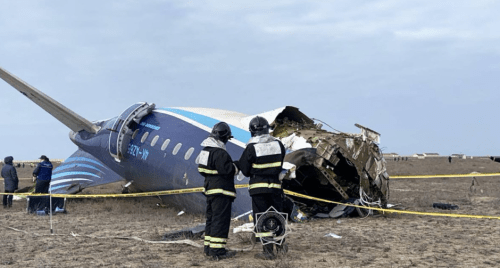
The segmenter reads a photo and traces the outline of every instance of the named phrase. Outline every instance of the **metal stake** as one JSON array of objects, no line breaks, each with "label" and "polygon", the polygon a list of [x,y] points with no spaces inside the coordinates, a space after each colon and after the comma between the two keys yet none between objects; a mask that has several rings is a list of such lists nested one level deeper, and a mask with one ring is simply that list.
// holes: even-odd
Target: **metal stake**
[{"label": "metal stake", "polygon": [[51,188],[49,185],[49,200],[50,206],[49,210],[50,210],[49,214],[50,220],[50,233],[53,234],[52,221],[52,201]]}]

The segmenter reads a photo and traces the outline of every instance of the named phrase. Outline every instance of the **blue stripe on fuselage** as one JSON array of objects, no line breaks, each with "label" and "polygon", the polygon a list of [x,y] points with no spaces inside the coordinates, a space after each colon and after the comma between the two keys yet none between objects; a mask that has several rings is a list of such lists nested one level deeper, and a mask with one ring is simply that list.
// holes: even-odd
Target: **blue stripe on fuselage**
[{"label": "blue stripe on fuselage", "polygon": [[68,184],[64,185],[56,186],[54,187],[50,186],[50,190],[52,191],[62,188],[66,187],[71,185],[72,184]]},{"label": "blue stripe on fuselage", "polygon": [[[103,172],[98,168],[87,164],[83,164],[80,163],[76,164],[68,164],[60,166],[57,169],[57,171],[59,171],[70,168],[83,167],[96,170],[99,172]],[[56,171],[55,169],[54,172]]]},{"label": "blue stripe on fuselage", "polygon": [[74,171],[76,172],[65,172],[53,175],[52,178],[53,179],[55,179],[61,177],[72,175],[86,175],[99,178],[101,177],[97,175],[92,173],[86,172]]},{"label": "blue stripe on fuselage", "polygon": [[[203,115],[188,111],[172,108],[158,108],[164,110],[178,114],[196,121],[206,126],[211,129],[216,124],[221,121],[216,119]],[[232,134],[234,138],[244,143],[246,143],[251,137],[250,132],[244,130],[230,124]]]}]

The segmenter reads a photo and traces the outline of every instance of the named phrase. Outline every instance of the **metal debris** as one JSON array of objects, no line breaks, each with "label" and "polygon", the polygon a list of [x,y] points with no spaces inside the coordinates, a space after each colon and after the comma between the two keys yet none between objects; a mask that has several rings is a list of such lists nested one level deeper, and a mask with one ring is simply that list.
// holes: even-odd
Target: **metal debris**
[{"label": "metal debris", "polygon": [[[386,163],[378,144],[380,140],[380,134],[366,127],[356,124],[361,130],[360,134],[330,132],[322,129],[320,124],[316,125],[313,120],[297,110],[287,108],[282,113],[278,115],[272,125],[274,129],[272,135],[281,139],[289,151],[284,160],[295,166],[294,176],[285,176],[283,180],[283,188],[298,193],[338,202],[353,198],[359,200],[359,204],[386,208],[389,195],[389,176],[386,171]],[[297,197],[290,196],[294,201],[307,216],[326,214],[330,213],[336,205]]]}]

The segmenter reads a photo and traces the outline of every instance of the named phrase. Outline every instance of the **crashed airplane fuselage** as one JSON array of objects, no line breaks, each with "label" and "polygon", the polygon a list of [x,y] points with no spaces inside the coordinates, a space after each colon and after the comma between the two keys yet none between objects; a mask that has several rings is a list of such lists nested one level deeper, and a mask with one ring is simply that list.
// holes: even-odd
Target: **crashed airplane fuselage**
[{"label": "crashed airplane fuselage", "polygon": [[[378,146],[379,134],[360,125],[361,134],[351,134],[326,131],[296,108],[289,106],[250,116],[237,112],[205,108],[156,108],[154,104],[138,103],[131,106],[116,117],[108,120],[90,122],[1,68],[0,77],[71,129],[70,138],[79,148],[54,171],[51,186],[52,193],[77,193],[88,187],[125,180],[130,191],[157,191],[203,187],[203,178],[197,171],[197,157],[202,148],[201,143],[209,134],[213,125],[220,121],[226,121],[231,127],[234,138],[227,143],[227,150],[233,159],[238,160],[250,137],[248,126],[251,119],[257,115],[267,118],[274,130],[271,135],[282,140],[287,148],[285,167],[292,167],[293,172],[288,172],[283,181],[283,189],[336,202],[354,198],[360,200],[362,204],[386,206],[389,190],[385,162]],[[161,196],[163,202],[172,203],[190,212],[204,212],[205,198],[201,192],[177,195]],[[330,210],[336,205],[292,196],[291,200],[309,215]],[[233,206],[233,217],[252,210],[247,188],[240,188]],[[248,184],[249,179],[245,178],[236,184]]]}]

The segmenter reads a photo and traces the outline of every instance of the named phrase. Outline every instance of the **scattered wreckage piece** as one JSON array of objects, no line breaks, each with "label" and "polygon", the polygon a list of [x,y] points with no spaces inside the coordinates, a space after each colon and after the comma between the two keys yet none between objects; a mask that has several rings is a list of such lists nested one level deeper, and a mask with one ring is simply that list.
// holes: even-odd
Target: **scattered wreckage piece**
[{"label": "scattered wreckage piece", "polygon": [[457,205],[445,203],[433,203],[433,208],[437,208],[445,210],[455,210],[459,209],[459,206]]},{"label": "scattered wreckage piece", "polygon": [[496,162],[500,162],[500,156],[490,156],[490,159]]},{"label": "scattered wreckage piece", "polygon": [[202,239],[203,236],[205,231],[205,224],[199,224],[199,225],[192,227],[185,228],[180,230],[172,231],[165,234],[162,238],[162,240],[172,241],[176,240],[187,239],[191,239],[195,240],[198,239]]},{"label": "scattered wreckage piece", "polygon": [[[280,114],[272,124],[274,130],[272,135],[281,139],[284,144],[290,151],[285,157],[285,161],[294,165],[294,172],[289,172],[283,179],[283,188],[290,191],[323,199],[339,202],[345,200],[359,200],[359,204],[367,206],[376,206],[386,208],[389,195],[389,176],[386,170],[386,163],[378,144],[380,140],[380,134],[366,127],[356,124],[361,130],[361,134],[354,134],[339,132],[331,132],[322,129],[322,124],[314,124],[314,121],[297,110]],[[336,205],[329,203],[316,201],[293,196],[289,196],[293,201],[309,217],[319,213],[329,214]],[[370,211],[363,209],[357,209],[359,216],[365,216]]]}]

